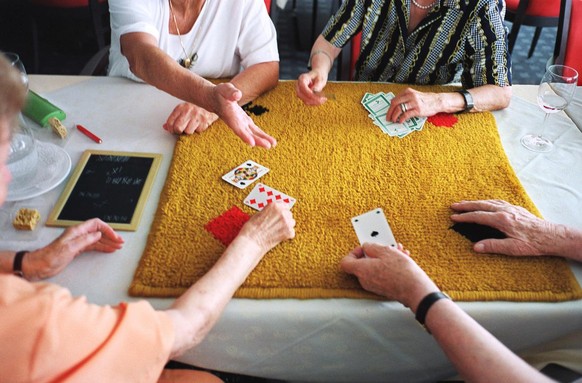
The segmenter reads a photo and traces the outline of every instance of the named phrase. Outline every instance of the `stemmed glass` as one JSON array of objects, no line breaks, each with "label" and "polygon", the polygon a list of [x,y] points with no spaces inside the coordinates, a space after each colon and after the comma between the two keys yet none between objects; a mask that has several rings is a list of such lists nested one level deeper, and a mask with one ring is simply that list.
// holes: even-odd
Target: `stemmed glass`
[{"label": "stemmed glass", "polygon": [[23,63],[18,54],[10,52],[3,52],[4,56],[8,59],[9,63],[14,67],[21,73],[22,81],[26,88],[27,90],[28,88],[28,76],[26,72],[26,70]]},{"label": "stemmed glass", "polygon": [[[14,131],[10,146],[10,151],[7,163],[14,179],[17,179],[22,174],[30,173],[36,165],[35,141],[31,130],[21,114],[19,114],[18,123],[18,128]],[[28,91],[28,77],[24,66],[18,54],[10,52],[2,52],[12,66],[20,72],[23,85]]]},{"label": "stemmed glass", "polygon": [[521,142],[523,146],[532,151],[539,152],[548,152],[552,150],[554,145],[549,139],[543,136],[549,115],[564,110],[570,103],[575,93],[578,79],[578,74],[576,70],[570,67],[562,65],[551,65],[547,69],[540,83],[538,90],[537,102],[540,107],[545,113],[542,129],[539,134],[528,134],[521,138]]}]

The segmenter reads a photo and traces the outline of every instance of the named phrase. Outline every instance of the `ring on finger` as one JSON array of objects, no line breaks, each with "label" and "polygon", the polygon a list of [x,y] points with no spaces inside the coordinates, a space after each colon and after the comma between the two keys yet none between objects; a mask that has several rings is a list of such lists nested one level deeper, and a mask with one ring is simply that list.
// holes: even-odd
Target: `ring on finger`
[{"label": "ring on finger", "polygon": [[407,112],[407,107],[406,103],[401,103],[400,106],[402,112],[405,113]]}]

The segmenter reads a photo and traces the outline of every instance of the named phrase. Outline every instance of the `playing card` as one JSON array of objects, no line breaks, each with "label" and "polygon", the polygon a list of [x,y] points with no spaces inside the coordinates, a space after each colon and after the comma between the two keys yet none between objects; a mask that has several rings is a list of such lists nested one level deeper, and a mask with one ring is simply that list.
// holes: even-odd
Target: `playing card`
[{"label": "playing card", "polygon": [[368,98],[363,104],[363,105],[371,114],[375,116],[386,115],[386,112],[390,106],[390,102],[386,96],[382,93],[380,93]]},{"label": "playing card", "polygon": [[222,179],[238,188],[243,189],[245,188],[264,175],[269,171],[269,169],[251,160],[248,160],[224,175]]},{"label": "playing card", "polygon": [[270,203],[281,201],[285,203],[290,208],[292,208],[296,201],[295,199],[279,191],[261,183],[258,183],[244,201],[244,204],[252,208],[260,211]]},{"label": "playing card", "polygon": [[380,207],[363,214],[352,218],[351,221],[359,241],[362,246],[366,242],[371,243],[377,243],[383,245],[388,245],[394,247],[396,246],[396,241],[382,209]]}]

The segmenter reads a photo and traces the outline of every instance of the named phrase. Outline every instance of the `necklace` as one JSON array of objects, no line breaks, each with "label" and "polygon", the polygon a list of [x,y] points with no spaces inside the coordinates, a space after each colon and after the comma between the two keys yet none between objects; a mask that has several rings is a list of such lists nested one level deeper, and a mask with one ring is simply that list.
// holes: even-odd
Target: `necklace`
[{"label": "necklace", "polygon": [[[185,58],[179,60],[179,64],[185,68],[190,69],[198,60],[198,53],[193,51],[191,55],[187,54],[177,22],[176,17],[173,11],[172,1],[169,0],[170,12],[173,19],[174,25],[176,29],[181,47],[184,54]],[[199,33],[197,33],[195,40],[196,46],[198,41]]]},{"label": "necklace", "polygon": [[415,0],[412,0],[412,3],[417,7],[421,9],[426,10],[433,8],[438,2],[440,0],[435,0],[435,1],[428,5],[424,5],[420,4]]}]

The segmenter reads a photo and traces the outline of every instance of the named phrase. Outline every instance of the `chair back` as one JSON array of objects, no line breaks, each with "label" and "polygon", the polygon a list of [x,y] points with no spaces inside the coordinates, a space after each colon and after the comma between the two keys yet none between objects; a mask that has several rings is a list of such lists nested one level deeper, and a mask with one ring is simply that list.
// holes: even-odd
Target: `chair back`
[{"label": "chair back", "polygon": [[[39,6],[55,8],[80,8],[84,7],[85,8],[90,5],[90,0],[30,0],[30,3],[34,5]],[[108,0],[98,0],[97,3],[106,3]]]},{"label": "chair back", "polygon": [[551,17],[558,18],[561,0],[506,0],[506,11],[508,12],[526,15],[532,17]]},{"label": "chair back", "polygon": [[579,72],[578,85],[582,85],[582,0],[564,0],[561,7],[560,14],[560,23],[558,27],[556,42],[554,53],[555,58],[554,63],[569,66],[574,68]]}]

